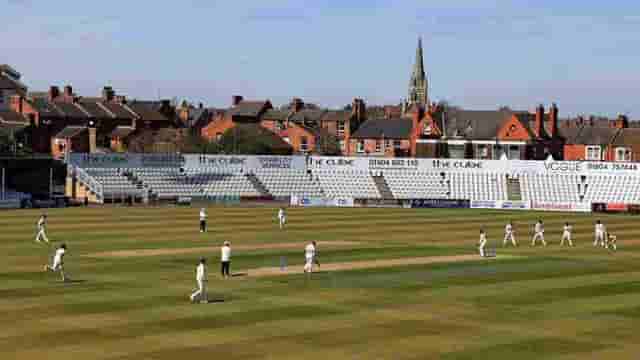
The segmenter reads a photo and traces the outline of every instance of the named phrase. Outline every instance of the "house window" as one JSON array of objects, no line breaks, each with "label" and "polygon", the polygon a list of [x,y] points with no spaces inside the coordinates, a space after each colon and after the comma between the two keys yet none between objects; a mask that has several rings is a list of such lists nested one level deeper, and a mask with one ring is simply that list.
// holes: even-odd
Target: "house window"
[{"label": "house window", "polygon": [[356,146],[356,152],[359,153],[364,153],[365,146],[364,141],[365,140],[358,140]]},{"label": "house window", "polygon": [[615,150],[615,160],[618,161],[631,161],[631,152],[629,148],[623,147],[617,147]]},{"label": "house window", "polygon": [[376,140],[375,152],[380,153],[378,152],[382,152],[382,141],[380,140]]},{"label": "house window", "polygon": [[476,150],[476,158],[481,159],[488,159],[489,157],[489,150],[488,145],[482,144],[478,144]]},{"label": "house window", "polygon": [[425,123],[423,129],[423,135],[426,136],[430,136],[432,133],[432,127],[430,123],[426,122]]},{"label": "house window", "polygon": [[339,146],[341,151],[344,152],[345,150],[345,141],[343,140],[339,140]]},{"label": "house window", "polygon": [[216,134],[216,141],[219,142],[223,139],[222,138],[223,134],[219,132],[217,133]]},{"label": "house window", "polygon": [[390,150],[392,147],[392,141],[387,139],[386,141],[385,139],[385,148],[386,150]]},{"label": "house window", "polygon": [[586,149],[586,160],[599,161],[602,159],[601,152],[601,147],[599,146],[587,146]]},{"label": "house window", "polygon": [[302,136],[304,137],[301,137],[300,146],[300,151],[303,152],[307,152],[308,150],[308,140],[306,136]]},{"label": "house window", "polygon": [[520,157],[520,146],[516,145],[510,145],[508,155],[507,155],[509,159],[519,159]]},{"label": "house window", "polygon": [[449,157],[451,158],[462,159],[465,157],[464,154],[465,146],[463,145],[454,145],[450,144],[448,145]]},{"label": "house window", "polygon": [[396,149],[400,149],[401,147],[401,140],[394,140],[394,148]]},{"label": "house window", "polygon": [[337,135],[339,136],[343,136],[345,131],[345,122],[343,121],[338,121],[337,124]]}]

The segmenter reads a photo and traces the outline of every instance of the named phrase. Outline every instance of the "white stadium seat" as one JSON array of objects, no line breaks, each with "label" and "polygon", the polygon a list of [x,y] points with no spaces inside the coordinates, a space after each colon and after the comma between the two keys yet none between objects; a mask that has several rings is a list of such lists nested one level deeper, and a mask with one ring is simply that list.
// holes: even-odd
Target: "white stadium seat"
[{"label": "white stadium seat", "polygon": [[211,167],[202,166],[189,168],[168,167],[124,168],[84,168],[85,172],[102,185],[105,198],[117,198],[130,195],[139,196],[149,191],[161,198],[192,197],[257,197],[267,195],[282,198],[291,196],[308,197],[370,199],[394,198],[399,200],[418,199],[496,200],[509,200],[507,183],[519,184],[521,197],[524,201],[561,203],[592,202],[615,203],[640,203],[640,176],[628,175],[575,175],[558,174],[554,175],[531,173],[512,174],[482,171],[431,171],[407,169],[382,170],[374,171],[351,169],[338,170],[334,169],[246,169],[230,167]]}]

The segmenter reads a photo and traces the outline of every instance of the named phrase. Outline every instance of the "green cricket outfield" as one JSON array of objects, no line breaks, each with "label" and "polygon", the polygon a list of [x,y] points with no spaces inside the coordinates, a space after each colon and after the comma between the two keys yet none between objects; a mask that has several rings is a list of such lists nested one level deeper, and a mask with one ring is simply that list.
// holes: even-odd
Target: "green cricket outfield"
[{"label": "green cricket outfield", "polygon": [[[33,242],[39,210],[0,211],[0,324],[0,359],[309,359],[637,359],[640,352],[640,228],[637,218],[626,215],[609,215],[473,210],[290,208],[286,231],[278,230],[275,208],[209,208],[209,233],[198,233],[198,208],[127,208],[49,209],[49,245]],[[497,248],[498,258],[485,260],[476,255],[479,228],[485,226],[490,246],[501,245],[504,224],[512,218],[520,247]],[[190,304],[188,296],[195,286],[195,268],[201,255],[209,260],[209,304]],[[61,241],[68,245],[64,266],[72,281],[64,284],[55,273],[45,273],[42,268]],[[600,218],[618,238],[618,252],[592,247],[595,218]],[[304,244],[311,240],[318,241],[320,271],[309,276],[302,274]],[[233,249],[231,271],[238,276],[225,280],[219,276],[219,246],[228,239]],[[548,247],[530,247],[530,228],[538,217],[544,218]],[[575,248],[558,246],[564,221],[573,222]],[[286,271],[278,271],[283,260],[287,265]]]}]

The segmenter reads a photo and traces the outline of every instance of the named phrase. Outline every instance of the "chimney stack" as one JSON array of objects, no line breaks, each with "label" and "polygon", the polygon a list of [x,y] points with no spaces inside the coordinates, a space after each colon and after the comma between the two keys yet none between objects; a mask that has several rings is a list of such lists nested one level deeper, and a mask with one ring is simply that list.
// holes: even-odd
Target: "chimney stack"
[{"label": "chimney stack", "polygon": [[198,105],[199,110],[200,109],[203,109],[203,104],[201,101]]},{"label": "chimney stack", "polygon": [[63,90],[65,98],[72,98],[73,96],[73,90],[71,85],[66,85]]},{"label": "chimney stack", "polygon": [[619,129],[627,128],[628,126],[628,119],[625,115],[621,114],[619,114],[615,122],[615,127]]},{"label": "chimney stack", "polygon": [[302,110],[304,106],[304,103],[302,99],[298,98],[293,98],[290,105],[293,112],[296,113]]},{"label": "chimney stack", "polygon": [[60,92],[58,86],[51,86],[49,90],[49,100],[52,101],[56,99],[60,94]]},{"label": "chimney stack", "polygon": [[352,114],[356,119],[359,123],[360,123],[365,120],[366,116],[366,109],[365,104],[363,100],[359,98],[354,98],[352,104]]},{"label": "chimney stack", "polygon": [[553,138],[557,135],[558,123],[558,108],[556,104],[554,103],[553,102],[549,111],[549,120],[550,124],[548,124],[549,134],[550,137]]},{"label": "chimney stack", "polygon": [[105,102],[109,102],[113,101],[115,96],[115,92],[111,86],[104,86],[103,89],[102,93],[103,99]]},{"label": "chimney stack", "polygon": [[243,101],[243,97],[238,95],[234,95],[233,97],[232,95],[232,106],[236,106],[241,102]]},{"label": "chimney stack", "polygon": [[537,137],[540,138],[543,136],[543,132],[544,114],[545,110],[543,105],[541,104],[536,108],[535,119],[535,125],[534,132]]}]

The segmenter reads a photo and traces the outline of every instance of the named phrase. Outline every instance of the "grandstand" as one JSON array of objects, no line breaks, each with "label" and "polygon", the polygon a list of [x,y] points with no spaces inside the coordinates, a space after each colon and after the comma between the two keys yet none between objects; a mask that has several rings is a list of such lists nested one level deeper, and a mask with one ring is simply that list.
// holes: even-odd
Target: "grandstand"
[{"label": "grandstand", "polygon": [[290,197],[307,198],[398,201],[399,206],[403,201],[429,199],[474,201],[497,207],[503,202],[517,202],[523,209],[529,204],[543,203],[552,208],[557,204],[575,204],[585,209],[594,203],[640,204],[640,173],[635,166],[622,166],[612,163],[600,163],[593,167],[591,163],[487,160],[452,160],[416,159],[405,165],[397,160],[387,169],[384,161],[369,162],[366,158],[344,158],[253,156],[208,156],[190,155],[156,158],[151,155],[128,154],[122,159],[92,159],[88,164],[86,158],[77,157],[69,163],[75,181],[95,195],[95,201],[101,203],[128,197],[141,199],[148,195],[167,200],[183,197],[208,199],[215,198],[236,198],[240,199],[271,198],[286,201]]}]

